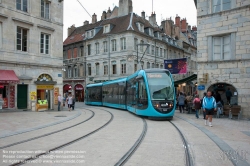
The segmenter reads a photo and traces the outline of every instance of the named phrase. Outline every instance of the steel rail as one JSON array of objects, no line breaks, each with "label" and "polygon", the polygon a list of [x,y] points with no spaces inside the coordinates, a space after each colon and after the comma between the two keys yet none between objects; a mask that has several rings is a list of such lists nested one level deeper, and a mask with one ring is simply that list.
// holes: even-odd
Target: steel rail
[{"label": "steel rail", "polygon": [[185,151],[186,161],[186,166],[193,166],[193,162],[190,154],[189,147],[188,143],[186,139],[181,131],[173,122],[169,121],[177,130],[179,133],[183,142],[184,147]]},{"label": "steel rail", "polygon": [[137,149],[143,140],[147,132],[147,123],[145,119],[141,119],[143,120],[143,130],[140,136],[135,143],[129,150],[115,165],[116,166],[121,166],[125,164],[134,153]]},{"label": "steel rail", "polygon": [[17,166],[22,165],[30,161],[38,159],[41,156],[43,156],[48,154],[54,151],[58,150],[75,143],[95,133],[102,129],[112,122],[113,118],[114,117],[112,113],[106,110],[104,111],[108,112],[111,116],[108,122],[107,122],[103,125],[97,129],[87,134],[73,140],[58,146],[53,148],[49,149],[47,152],[38,154],[35,156],[28,158],[24,159],[24,160],[17,163],[14,163],[9,166]]},{"label": "steel rail", "polygon": [[65,128],[58,130],[48,133],[38,136],[24,140],[14,143],[0,147],[0,149],[4,149],[10,147],[20,144],[28,142],[34,140],[44,137],[57,133],[58,133],[65,130],[75,127],[88,121],[94,117],[95,113],[93,111],[86,109],[87,110],[93,113],[92,114],[88,119],[87,119],[83,121],[78,123],[71,126],[69,126]]}]

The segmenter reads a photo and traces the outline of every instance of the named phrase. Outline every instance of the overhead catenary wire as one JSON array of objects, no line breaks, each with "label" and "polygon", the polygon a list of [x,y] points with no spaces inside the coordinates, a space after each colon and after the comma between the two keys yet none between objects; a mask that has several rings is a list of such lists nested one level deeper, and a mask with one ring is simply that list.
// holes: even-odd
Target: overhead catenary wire
[{"label": "overhead catenary wire", "polygon": [[79,3],[87,13],[91,18],[92,18],[92,17],[86,9],[79,0],[77,0]]}]

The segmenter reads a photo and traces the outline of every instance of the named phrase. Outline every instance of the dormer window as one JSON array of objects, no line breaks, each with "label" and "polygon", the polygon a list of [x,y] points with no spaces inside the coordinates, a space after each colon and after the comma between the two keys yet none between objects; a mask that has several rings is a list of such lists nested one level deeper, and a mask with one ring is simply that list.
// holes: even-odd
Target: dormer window
[{"label": "dormer window", "polygon": [[89,30],[91,31],[87,31],[87,36],[86,34],[87,38],[91,38],[94,37],[94,30]]},{"label": "dormer window", "polygon": [[137,25],[139,31],[144,33],[144,25],[143,24],[138,22]]},{"label": "dormer window", "polygon": [[160,33],[159,32],[155,32],[155,37],[159,39],[160,35]]},{"label": "dormer window", "polygon": [[153,29],[149,28],[149,34],[150,36],[154,36]]},{"label": "dormer window", "polygon": [[106,25],[103,27],[103,33],[109,33],[110,31],[110,24]]}]

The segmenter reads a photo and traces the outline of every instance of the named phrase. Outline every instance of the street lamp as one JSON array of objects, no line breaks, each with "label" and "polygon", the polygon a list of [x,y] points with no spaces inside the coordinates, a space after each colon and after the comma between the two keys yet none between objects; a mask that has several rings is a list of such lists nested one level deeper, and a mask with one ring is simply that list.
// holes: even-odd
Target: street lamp
[{"label": "street lamp", "polygon": [[[145,53],[149,47],[150,45],[151,44],[137,44],[137,63],[138,65],[140,61],[141,62],[142,59],[145,54]],[[139,45],[142,46],[147,46],[146,50],[144,51],[143,55],[140,60],[139,62],[138,60],[139,56],[138,55],[138,47]],[[140,67],[143,69],[143,66]]]}]

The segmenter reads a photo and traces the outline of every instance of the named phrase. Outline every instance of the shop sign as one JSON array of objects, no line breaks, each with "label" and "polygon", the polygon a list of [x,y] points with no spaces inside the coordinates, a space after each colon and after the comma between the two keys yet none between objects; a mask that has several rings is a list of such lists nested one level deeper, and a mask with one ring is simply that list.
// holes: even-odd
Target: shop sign
[{"label": "shop sign", "polygon": [[51,90],[53,90],[54,89],[54,85],[37,85],[37,89]]},{"label": "shop sign", "polygon": [[31,91],[30,94],[30,100],[34,101],[35,99],[36,101],[37,96],[37,92],[35,91]]},{"label": "shop sign", "polygon": [[83,86],[81,85],[76,85],[75,90],[83,90]]},{"label": "shop sign", "polygon": [[197,89],[200,90],[205,90],[205,85],[198,85]]},{"label": "shop sign", "polygon": [[58,103],[58,102],[59,88],[57,87],[55,88],[54,89],[54,104],[57,105]]}]

